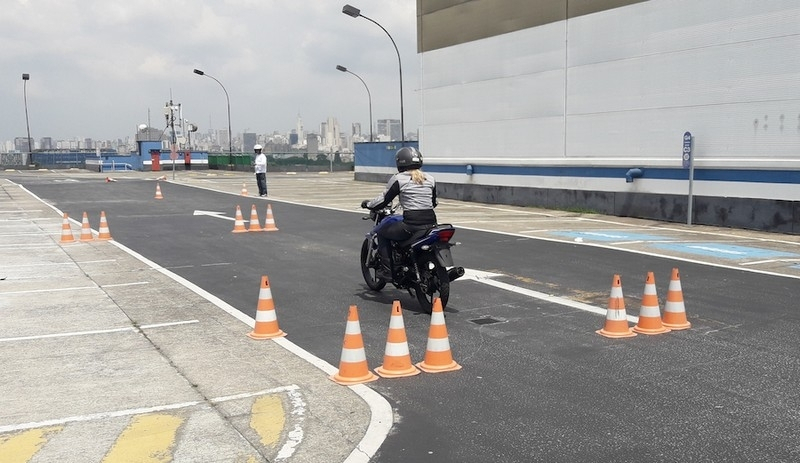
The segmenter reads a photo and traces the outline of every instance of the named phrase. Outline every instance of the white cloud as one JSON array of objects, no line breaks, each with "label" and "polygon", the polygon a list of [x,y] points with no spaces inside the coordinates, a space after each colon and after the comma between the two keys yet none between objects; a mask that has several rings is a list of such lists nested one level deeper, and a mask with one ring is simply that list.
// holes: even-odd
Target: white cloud
[{"label": "white cloud", "polygon": [[368,100],[362,84],[353,76],[335,70],[339,63],[362,77],[371,90],[374,118],[400,118],[397,54],[383,30],[363,18],[351,18],[341,13],[342,6],[349,2],[362,9],[362,13],[383,25],[396,41],[403,63],[405,128],[413,131],[417,124],[416,0],[208,0],[160,2],[153,0],[17,0],[4,7],[0,45],[0,141],[25,136],[22,72],[31,74],[26,88],[32,137],[113,139],[133,135],[136,127],[151,115],[152,126],[161,125],[163,103],[172,98],[183,105],[185,115],[206,130],[210,122],[218,130],[227,126],[225,94],[215,81],[191,73],[197,67],[218,79],[229,92],[233,130],[284,131],[293,128],[299,112],[308,130],[314,130],[329,116],[336,117],[345,132],[353,121],[368,127]]}]

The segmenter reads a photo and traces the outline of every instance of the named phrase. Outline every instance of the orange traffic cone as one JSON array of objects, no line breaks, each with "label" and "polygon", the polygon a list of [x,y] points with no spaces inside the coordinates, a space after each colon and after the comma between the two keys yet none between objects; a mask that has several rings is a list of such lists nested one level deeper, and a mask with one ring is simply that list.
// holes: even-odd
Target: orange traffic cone
[{"label": "orange traffic cone", "polygon": [[412,365],[409,351],[400,302],[394,300],[385,350],[384,361],[383,365],[375,369],[376,373],[382,377],[387,378],[405,377],[419,374],[421,371]]},{"label": "orange traffic cone", "polygon": [[93,241],[94,237],[88,220],[88,216],[86,212],[83,212],[81,233],[80,237],[80,241],[84,242]]},{"label": "orange traffic cone", "polygon": [[633,337],[637,335],[628,325],[627,316],[625,310],[624,299],[621,284],[621,280],[619,275],[614,275],[612,285],[604,328],[595,332],[609,338]]},{"label": "orange traffic cone", "polygon": [[268,204],[267,209],[265,224],[262,231],[278,231],[278,228],[276,226],[272,211],[271,204]]},{"label": "orange traffic cone", "polygon": [[248,192],[246,188],[246,186],[243,182],[243,184],[241,192],[241,196],[248,196]]},{"label": "orange traffic cone", "polygon": [[71,243],[76,242],[71,230],[71,227],[67,213],[63,213],[62,229],[60,243],[64,244],[67,243]]},{"label": "orange traffic cone", "polygon": [[653,272],[648,272],[647,274],[638,322],[633,328],[634,332],[651,335],[670,332],[671,330],[663,326],[660,311]]},{"label": "orange traffic cone", "polygon": [[99,234],[97,239],[102,240],[110,240],[112,239],[108,225],[105,213],[104,211],[101,211],[101,215],[99,229]]},{"label": "orange traffic cone", "polygon": [[268,278],[266,275],[262,276],[254,328],[252,332],[248,334],[249,337],[259,340],[270,339],[284,336],[287,334],[279,328]]},{"label": "orange traffic cone", "polygon": [[436,298],[433,304],[426,351],[425,356],[423,361],[416,364],[421,370],[430,373],[434,373],[458,370],[463,367],[454,361],[450,347],[441,300]]},{"label": "orange traffic cone", "polygon": [[244,222],[241,210],[239,205],[236,206],[235,221],[235,225],[232,231],[234,233],[241,233],[248,232],[244,225]]},{"label": "orange traffic cone", "polygon": [[108,177],[106,177],[105,180],[106,183],[115,182],[118,180]]},{"label": "orange traffic cone", "polygon": [[367,363],[356,305],[351,305],[349,310],[339,368],[337,373],[329,377],[332,381],[342,385],[353,385],[374,381],[379,378],[370,371]]},{"label": "orange traffic cone", "polygon": [[260,222],[257,213],[255,204],[251,206],[251,217],[249,223],[248,232],[260,232],[265,230],[260,226]]},{"label": "orange traffic cone", "polygon": [[687,320],[681,286],[679,271],[677,268],[673,268],[665,305],[663,321],[663,325],[674,330],[681,330],[691,328],[691,323]]},{"label": "orange traffic cone", "polygon": [[162,193],[160,187],[160,183],[157,183],[156,191],[154,200],[155,199],[159,200],[163,199]]}]

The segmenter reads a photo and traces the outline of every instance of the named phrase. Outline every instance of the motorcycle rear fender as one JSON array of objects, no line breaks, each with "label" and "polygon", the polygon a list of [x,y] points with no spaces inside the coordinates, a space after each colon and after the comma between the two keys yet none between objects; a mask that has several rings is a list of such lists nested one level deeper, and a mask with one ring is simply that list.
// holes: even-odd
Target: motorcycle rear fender
[{"label": "motorcycle rear fender", "polygon": [[435,249],[435,255],[438,262],[442,267],[447,268],[454,266],[453,260],[449,245],[437,245]]}]

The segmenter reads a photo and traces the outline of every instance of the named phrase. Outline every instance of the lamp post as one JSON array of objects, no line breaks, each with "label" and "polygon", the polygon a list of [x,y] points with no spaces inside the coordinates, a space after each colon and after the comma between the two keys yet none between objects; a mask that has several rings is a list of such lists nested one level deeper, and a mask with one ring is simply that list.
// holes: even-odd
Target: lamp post
[{"label": "lamp post", "polygon": [[361,14],[360,9],[359,9],[348,4],[343,7],[342,12],[343,13],[354,18],[361,17],[373,23],[382,29],[390,39],[396,51],[398,59],[400,84],[400,110],[401,132],[401,145],[404,144],[405,137],[404,124],[403,93],[402,67],[399,50],[394,40],[387,30],[377,22],[372,19]]},{"label": "lamp post", "polygon": [[195,69],[192,71],[197,75],[209,77],[218,83],[222,88],[225,94],[227,103],[228,130],[229,136],[229,166],[231,169],[233,165],[232,152],[232,134],[230,112],[230,102],[228,92],[220,81],[212,76],[205,73],[201,70]]},{"label": "lamp post", "polygon": [[32,150],[32,145],[30,133],[28,114],[26,85],[30,77],[28,73],[23,73],[22,76],[24,92],[24,100],[26,123],[28,144],[29,150],[29,157],[31,156]]},{"label": "lamp post", "polygon": [[349,73],[357,77],[364,85],[368,94],[369,104],[369,109],[370,131],[370,142],[373,142],[373,126],[372,107],[371,94],[367,85],[363,79],[358,75],[349,70],[345,67],[337,64],[336,68],[338,71]]}]

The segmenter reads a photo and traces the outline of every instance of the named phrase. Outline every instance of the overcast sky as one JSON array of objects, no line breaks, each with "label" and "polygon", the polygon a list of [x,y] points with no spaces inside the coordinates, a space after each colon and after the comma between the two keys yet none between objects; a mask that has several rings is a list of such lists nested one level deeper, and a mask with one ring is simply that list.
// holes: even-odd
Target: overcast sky
[{"label": "overcast sky", "polygon": [[0,17],[0,142],[26,136],[23,73],[28,73],[27,98],[31,137],[37,140],[46,136],[61,139],[75,137],[102,140],[133,136],[138,125],[149,122],[153,127],[164,128],[164,105],[169,99],[182,104],[184,116],[204,133],[208,128],[227,129],[226,99],[222,87],[211,79],[193,74],[195,67],[218,79],[229,93],[233,132],[287,132],[295,127],[299,113],[307,131],[319,131],[319,123],[331,116],[337,119],[343,131],[349,133],[351,122],[361,122],[366,133],[369,125],[369,100],[364,85],[353,75],[335,70],[339,63],[365,80],[372,96],[373,119],[400,118],[398,57],[387,34],[365,18],[352,18],[340,12],[347,2],[361,9],[362,14],[381,24],[395,40],[402,59],[405,124],[406,132],[416,130],[419,118],[418,89],[419,63],[416,51],[416,0],[4,0]]}]

